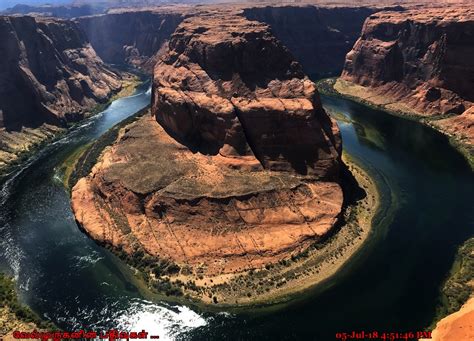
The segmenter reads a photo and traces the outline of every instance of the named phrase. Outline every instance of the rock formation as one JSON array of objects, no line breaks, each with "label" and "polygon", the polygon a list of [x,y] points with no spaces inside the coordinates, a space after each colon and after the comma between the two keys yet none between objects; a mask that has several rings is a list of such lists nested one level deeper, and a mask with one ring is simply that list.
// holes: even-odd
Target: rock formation
[{"label": "rock formation", "polygon": [[61,124],[82,118],[86,112],[98,104],[106,102],[113,92],[121,88],[120,76],[109,69],[94,52],[83,33],[74,22],[49,19],[42,19],[25,16],[16,17],[0,17],[0,38],[2,45],[0,53],[0,127],[15,129],[25,125],[33,126],[45,123]]},{"label": "rock formation", "polygon": [[344,64],[345,57],[359,37],[364,22],[367,17],[380,10],[374,6],[368,7],[336,7],[336,8],[306,5],[308,6],[273,6],[246,8],[243,11],[244,16],[250,20],[256,20],[270,25],[274,34],[292,53],[302,65],[306,73],[315,78],[319,78],[340,75]]},{"label": "rock formation", "polygon": [[462,307],[460,310],[444,318],[438,322],[432,333],[432,338],[426,339],[420,339],[420,341],[426,341],[430,340],[435,341],[449,341],[470,340],[474,340],[474,297],[471,297]]},{"label": "rock formation", "polygon": [[200,276],[226,276],[227,280],[240,273],[298,255],[332,229],[341,212],[343,196],[339,182],[339,173],[341,146],[338,128],[322,109],[317,90],[285,47],[271,35],[268,26],[233,14],[219,12],[211,15],[201,14],[183,21],[172,36],[167,50],[154,70],[152,113],[123,128],[116,142],[107,149],[89,175],[79,180],[72,191],[72,205],[77,221],[94,239],[131,255],[144,254],[155,261],[165,259],[187,270],[180,275],[190,279]]},{"label": "rock formation", "polygon": [[365,23],[361,37],[347,56],[342,79],[365,87],[370,91],[365,91],[367,101],[380,104],[392,110],[406,112],[427,117],[446,118],[450,115],[461,115],[456,121],[464,121],[467,126],[472,119],[472,112],[466,111],[474,104],[474,82],[474,11],[471,7],[455,6],[451,7],[413,9],[402,13],[394,12],[382,12],[371,15]]},{"label": "rock formation", "polygon": [[86,33],[98,55],[107,63],[120,64],[128,63],[139,67],[143,67],[151,73],[153,69],[154,61],[147,66],[143,65],[158,52],[162,46],[169,38],[184,17],[184,13],[189,10],[177,8],[166,10],[139,10],[135,11],[131,10],[101,15],[77,18],[77,21]]},{"label": "rock formation", "polygon": [[168,52],[155,67],[154,78],[153,111],[159,123],[182,142],[197,150],[221,155],[227,158],[257,158],[265,169],[291,171],[328,178],[337,174],[340,146],[338,130],[323,110],[315,86],[304,74],[301,67],[285,47],[271,35],[268,26],[257,22],[250,22],[238,16],[221,16],[214,13],[210,15],[202,15],[185,20],[171,38]]},{"label": "rock formation", "polygon": [[[271,26],[273,34],[289,48],[296,60],[302,64],[305,72],[315,78],[332,75],[339,75],[343,68],[345,57],[359,36],[363,23],[369,15],[381,10],[376,6],[329,7],[315,6],[279,6],[251,7],[244,5],[228,5],[224,9],[239,12],[248,19],[262,22]],[[184,7],[166,7],[146,9],[135,9],[127,8],[110,10],[107,14],[77,19],[87,33],[93,46],[104,61],[114,63],[129,63],[142,67],[144,62],[154,55],[169,38],[181,21],[188,16],[199,15],[199,13],[218,9],[214,6]],[[155,60],[152,60],[153,65],[145,65],[146,70],[152,71]],[[393,6],[394,11],[402,7]]]}]

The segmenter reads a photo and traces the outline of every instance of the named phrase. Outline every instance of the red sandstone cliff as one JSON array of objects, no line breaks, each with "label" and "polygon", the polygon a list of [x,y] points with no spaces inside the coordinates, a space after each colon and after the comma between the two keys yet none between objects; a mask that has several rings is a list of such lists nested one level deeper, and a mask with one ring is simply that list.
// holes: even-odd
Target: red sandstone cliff
[{"label": "red sandstone cliff", "polygon": [[[406,11],[401,13],[393,12],[383,12],[372,15],[366,21],[360,38],[347,56],[341,79],[366,87],[370,91],[359,90],[359,96],[370,102],[383,105],[390,109],[409,112],[427,117],[446,118],[450,115],[461,115],[444,122],[433,121],[433,125],[440,127],[444,131],[471,145],[474,143],[474,138],[472,110],[467,110],[473,106],[474,97],[474,10],[469,7],[456,6],[440,8],[426,8]],[[454,124],[462,130],[454,129]]]},{"label": "red sandstone cliff", "polygon": [[0,127],[15,129],[25,125],[38,125],[46,122],[56,124],[60,124],[82,118],[87,110],[92,109],[96,104],[106,102],[113,92],[121,88],[120,76],[109,69],[95,53],[83,33],[74,22],[59,20],[24,17],[0,17],[0,39],[2,46],[0,50]]},{"label": "red sandstone cliff", "polygon": [[214,13],[210,15],[201,15],[185,20],[171,37],[168,53],[155,66],[154,78],[153,112],[162,126],[183,142],[198,150],[221,155],[228,158],[256,157],[265,169],[292,171],[329,178],[337,175],[340,147],[339,133],[323,109],[315,86],[304,74],[301,67],[283,45],[271,35],[267,25],[248,21],[238,16],[220,15]]}]

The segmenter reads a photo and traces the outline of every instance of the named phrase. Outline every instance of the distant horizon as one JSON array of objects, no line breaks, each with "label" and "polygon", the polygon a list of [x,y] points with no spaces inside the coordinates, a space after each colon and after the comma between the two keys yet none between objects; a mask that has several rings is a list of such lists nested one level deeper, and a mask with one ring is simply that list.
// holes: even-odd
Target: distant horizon
[{"label": "distant horizon", "polygon": [[0,10],[4,10],[8,8],[14,7],[16,5],[43,5],[50,4],[54,5],[67,4],[72,3],[73,0],[2,0],[4,1],[0,1]]},{"label": "distant horizon", "polygon": [[[0,0],[0,12],[18,5],[27,5],[31,6],[48,5],[64,5],[76,3],[90,3],[101,2],[101,0],[92,1],[92,0],[41,0]],[[401,4],[406,3],[423,3],[431,2],[428,0],[364,0],[360,1],[356,0],[333,0],[337,3],[351,3],[363,5],[369,3],[393,3],[397,2]],[[213,2],[217,3],[232,2],[254,2],[249,0],[214,0],[216,1],[208,0],[202,0],[201,3],[208,3]],[[471,0],[443,0],[439,3],[467,3]],[[316,4],[319,3],[324,3],[330,1],[319,0],[307,1],[303,0],[303,2]],[[197,0],[191,0],[185,1],[176,0],[172,3],[186,2],[193,3],[200,2]],[[292,0],[275,0],[274,3],[283,2],[290,3]],[[113,0],[102,0],[102,2],[113,2]],[[114,0],[118,2],[121,0]],[[265,0],[269,2],[272,0]],[[130,0],[132,3],[134,0]],[[162,2],[167,2],[166,0]]]}]

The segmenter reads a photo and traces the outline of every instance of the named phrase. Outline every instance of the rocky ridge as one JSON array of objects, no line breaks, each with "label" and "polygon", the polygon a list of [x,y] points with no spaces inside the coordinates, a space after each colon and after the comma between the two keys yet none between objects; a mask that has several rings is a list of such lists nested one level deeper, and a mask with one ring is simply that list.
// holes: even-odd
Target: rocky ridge
[{"label": "rocky ridge", "polygon": [[[339,74],[342,70],[346,53],[348,53],[359,36],[364,21],[369,15],[382,9],[374,5],[337,7],[308,5],[302,6],[295,5],[291,6],[275,5],[271,6],[257,5],[239,5],[216,6],[206,5],[196,7],[190,6],[166,6],[134,9],[130,8],[111,9],[107,14],[77,18],[78,22],[86,32],[98,54],[105,62],[118,63],[126,62],[144,68],[151,73],[156,59],[148,60],[158,52],[184,18],[211,11],[232,11],[245,17],[249,20],[262,22],[271,26],[273,34],[287,47],[302,65],[306,74],[316,78]],[[393,10],[402,9],[398,6],[391,6]]]},{"label": "rocky ridge", "polygon": [[105,7],[98,5],[37,5],[39,6],[20,4],[19,4],[7,9],[0,13],[6,15],[29,15],[36,16],[34,15],[49,17],[66,18],[70,19],[76,17],[97,14],[104,13],[106,9]]},{"label": "rocky ridge", "polygon": [[67,124],[84,118],[100,104],[106,103],[112,95],[122,88],[122,76],[102,62],[89,43],[84,33],[74,22],[56,19],[38,18],[27,16],[0,16],[0,38],[2,42],[0,55],[0,177],[8,173],[13,164],[18,164],[30,151],[61,133]]}]

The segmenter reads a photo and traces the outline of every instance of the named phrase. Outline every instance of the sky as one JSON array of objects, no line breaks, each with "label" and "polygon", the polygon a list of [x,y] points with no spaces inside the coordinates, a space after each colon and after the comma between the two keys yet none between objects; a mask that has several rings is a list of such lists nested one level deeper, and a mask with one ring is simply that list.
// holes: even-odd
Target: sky
[{"label": "sky", "polygon": [[13,6],[20,3],[22,4],[35,5],[47,3],[54,4],[60,4],[69,3],[72,1],[70,0],[0,0],[0,10],[2,10]]}]

